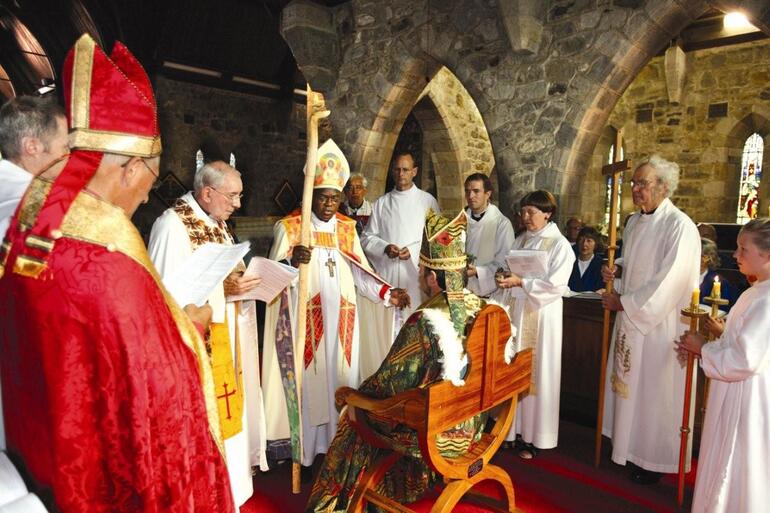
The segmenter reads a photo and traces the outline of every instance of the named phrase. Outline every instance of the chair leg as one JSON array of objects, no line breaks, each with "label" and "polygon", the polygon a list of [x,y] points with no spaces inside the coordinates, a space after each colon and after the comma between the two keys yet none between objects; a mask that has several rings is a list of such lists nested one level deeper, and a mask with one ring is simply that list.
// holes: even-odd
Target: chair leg
[{"label": "chair leg", "polygon": [[400,453],[393,452],[377,459],[370,467],[356,486],[350,498],[347,509],[347,513],[364,513],[365,509],[365,495],[367,490],[374,490],[376,484],[382,480],[386,473],[402,456]]},{"label": "chair leg", "polygon": [[[514,513],[518,511],[515,506],[515,496],[512,482],[509,475],[501,468],[494,465],[488,465],[483,471],[472,480],[456,480],[449,483],[434,504],[431,513],[450,513],[458,502],[467,494],[472,495],[475,502],[479,502],[495,513]],[[500,484],[505,492],[505,498],[499,501],[479,493],[474,493],[471,489],[474,485],[485,480],[492,480]]]}]

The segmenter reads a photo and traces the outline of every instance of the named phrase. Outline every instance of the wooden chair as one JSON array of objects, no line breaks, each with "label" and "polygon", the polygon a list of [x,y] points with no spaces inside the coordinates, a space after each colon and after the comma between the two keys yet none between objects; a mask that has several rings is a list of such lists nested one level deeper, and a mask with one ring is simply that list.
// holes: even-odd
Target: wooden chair
[{"label": "wooden chair", "polygon": [[[443,476],[446,485],[432,508],[432,513],[449,513],[467,492],[470,501],[479,503],[494,512],[516,512],[512,480],[505,470],[489,462],[505,439],[514,417],[518,394],[529,389],[533,354],[530,349],[518,353],[510,364],[504,362],[504,348],[510,336],[509,318],[503,309],[495,305],[488,305],[477,315],[466,342],[469,364],[464,386],[458,388],[448,381],[440,381],[424,388],[412,389],[386,399],[373,399],[351,389],[341,390],[348,405],[347,412],[354,427],[366,442],[382,449],[382,454],[369,468],[352,494],[347,511],[351,513],[363,513],[367,502],[391,512],[411,512],[412,510],[374,491],[377,484],[403,455],[389,447],[389,440],[373,430],[366,420],[369,415],[408,426],[417,432],[422,456],[432,469]],[[498,407],[497,419],[491,431],[483,434],[480,441],[472,446],[468,452],[456,458],[443,458],[435,446],[436,436],[479,413]],[[484,480],[493,480],[501,485],[506,495],[502,501],[470,490],[473,486]]]}]

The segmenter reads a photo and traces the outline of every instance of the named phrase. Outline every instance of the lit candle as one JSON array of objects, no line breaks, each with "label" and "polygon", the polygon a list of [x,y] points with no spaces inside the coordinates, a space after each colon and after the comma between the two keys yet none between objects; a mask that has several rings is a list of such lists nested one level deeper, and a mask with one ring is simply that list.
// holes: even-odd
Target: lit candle
[{"label": "lit candle", "polygon": [[718,276],[715,276],[712,288],[711,296],[714,298],[719,299],[721,298],[721,283]]},{"label": "lit candle", "polygon": [[692,297],[691,304],[693,310],[697,308],[699,303],[700,291],[699,289],[695,289],[692,293]]}]

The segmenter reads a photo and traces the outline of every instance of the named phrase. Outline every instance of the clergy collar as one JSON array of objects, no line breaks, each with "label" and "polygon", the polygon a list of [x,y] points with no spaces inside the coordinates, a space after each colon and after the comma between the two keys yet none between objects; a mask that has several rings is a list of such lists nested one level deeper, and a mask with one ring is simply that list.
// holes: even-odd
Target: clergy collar
[{"label": "clergy collar", "polygon": [[412,194],[414,190],[419,190],[419,189],[416,184],[412,183],[411,187],[405,190],[401,191],[394,187],[391,191],[393,193],[399,195],[407,195]]},{"label": "clergy collar", "polygon": [[336,214],[332,216],[329,221],[324,221],[319,218],[311,211],[311,220],[314,228],[319,229],[319,231],[335,231],[336,225]]},{"label": "clergy collar", "polygon": [[656,208],[648,212],[645,212],[640,210],[640,214],[644,216],[650,216],[661,210],[665,210],[666,207],[669,202],[670,204],[670,200],[667,196],[658,204]]},{"label": "clergy collar", "polygon": [[206,213],[197,201],[194,196],[192,190],[184,195],[181,199],[189,204],[196,216],[201,219],[207,224],[211,226],[219,226],[219,222]]},{"label": "clergy collar", "polygon": [[545,235],[548,230],[553,226],[555,226],[553,222],[552,221],[548,221],[543,228],[534,232],[526,231],[525,233],[527,238]]},{"label": "clergy collar", "polygon": [[471,218],[472,219],[477,222],[481,221],[487,212],[489,208],[488,204],[484,211],[479,214],[474,214],[470,208],[469,206],[468,209],[468,213]]}]

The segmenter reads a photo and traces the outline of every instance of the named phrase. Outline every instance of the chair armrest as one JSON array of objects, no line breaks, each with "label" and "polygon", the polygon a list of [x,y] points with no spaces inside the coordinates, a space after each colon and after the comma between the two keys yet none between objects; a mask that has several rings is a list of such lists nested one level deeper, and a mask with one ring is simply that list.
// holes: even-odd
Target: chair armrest
[{"label": "chair armrest", "polygon": [[415,429],[424,424],[425,416],[425,405],[427,397],[424,389],[412,389],[388,398],[377,399],[369,396],[349,387],[340,387],[335,394],[335,404],[340,405],[346,404],[351,407],[368,412],[374,417],[409,426]]}]

